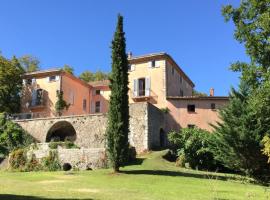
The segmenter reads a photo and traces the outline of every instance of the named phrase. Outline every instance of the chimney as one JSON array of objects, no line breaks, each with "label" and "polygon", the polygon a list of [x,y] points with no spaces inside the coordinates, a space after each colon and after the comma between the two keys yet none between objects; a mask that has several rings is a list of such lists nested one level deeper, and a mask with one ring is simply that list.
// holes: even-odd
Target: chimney
[{"label": "chimney", "polygon": [[131,59],[132,57],[132,52],[128,52],[128,59]]},{"label": "chimney", "polygon": [[212,96],[210,97],[214,96],[214,88],[210,88],[210,95],[208,96]]}]

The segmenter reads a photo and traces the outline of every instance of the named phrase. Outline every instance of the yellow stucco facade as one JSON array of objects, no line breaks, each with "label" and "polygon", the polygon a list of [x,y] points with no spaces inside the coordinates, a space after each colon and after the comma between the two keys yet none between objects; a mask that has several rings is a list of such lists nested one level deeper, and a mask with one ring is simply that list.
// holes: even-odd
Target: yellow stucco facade
[{"label": "yellow stucco facade", "polygon": [[[143,102],[147,101],[160,109],[168,109],[169,111],[166,115],[166,120],[167,130],[196,126],[208,130],[212,130],[210,123],[215,124],[219,120],[217,109],[224,106],[228,101],[228,97],[217,97],[213,96],[209,97],[200,98],[192,96],[193,92],[194,84],[191,80],[176,63],[171,56],[165,53],[159,53],[141,56],[129,57],[129,103]],[[109,84],[108,80],[87,83],[70,74],[58,69],[59,70],[48,70],[24,74],[24,88],[21,100],[21,112],[30,114],[33,117],[45,117],[56,116],[55,105],[57,98],[56,93],[61,90],[64,94],[64,100],[70,105],[68,110],[63,110],[63,115],[77,115],[101,113],[106,113],[108,110],[110,94]],[[195,112],[188,112],[190,105],[197,108]],[[215,109],[211,108],[215,104]]]}]

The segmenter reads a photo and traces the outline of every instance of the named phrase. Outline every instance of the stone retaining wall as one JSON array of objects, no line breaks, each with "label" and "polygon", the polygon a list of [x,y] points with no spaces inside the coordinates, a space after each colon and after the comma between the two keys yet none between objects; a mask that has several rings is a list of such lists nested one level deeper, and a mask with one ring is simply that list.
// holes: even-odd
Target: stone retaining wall
[{"label": "stone retaining wall", "polygon": [[[105,148],[106,144],[105,138],[105,134],[107,125],[107,114],[97,114],[95,115],[65,116],[52,118],[44,118],[23,120],[19,120],[15,121],[17,123],[25,130],[30,134],[39,142],[45,142],[47,135],[50,130],[56,123],[67,122],[71,124],[74,128],[76,132],[76,140],[73,142],[78,146],[85,149],[101,148]],[[144,102],[142,103],[138,103],[130,104],[130,129],[129,140],[130,144],[136,148],[137,153],[139,153],[150,150],[155,147],[159,147],[160,143],[160,129],[164,127],[164,123],[163,114],[160,110],[151,104]]]}]

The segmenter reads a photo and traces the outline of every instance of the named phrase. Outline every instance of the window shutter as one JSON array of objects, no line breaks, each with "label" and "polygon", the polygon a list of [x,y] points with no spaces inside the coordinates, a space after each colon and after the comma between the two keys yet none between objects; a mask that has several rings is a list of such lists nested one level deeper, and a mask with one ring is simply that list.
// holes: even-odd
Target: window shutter
[{"label": "window shutter", "polygon": [[50,77],[47,77],[47,82],[50,82]]},{"label": "window shutter", "polygon": [[32,80],[32,84],[35,84],[36,83],[36,79],[34,77]]},{"label": "window shutter", "polygon": [[94,101],[91,101],[91,109],[90,113],[95,113],[95,108]]},{"label": "window shutter", "polygon": [[135,65],[133,64],[131,64],[130,70],[133,71],[135,70]]},{"label": "window shutter", "polygon": [[36,105],[37,99],[37,90],[33,90],[32,93],[32,100],[31,105],[34,106]]},{"label": "window shutter", "polygon": [[55,79],[57,81],[61,80],[60,79],[60,76],[56,76]]},{"label": "window shutter", "polygon": [[148,64],[148,68],[152,68],[152,61],[149,61]]},{"label": "window shutter", "polygon": [[138,81],[139,80],[135,79],[133,81],[133,96],[136,97],[138,96]]},{"label": "window shutter", "polygon": [[150,77],[146,77],[145,80],[146,84],[145,82],[146,85],[145,86],[145,96],[150,96]]}]

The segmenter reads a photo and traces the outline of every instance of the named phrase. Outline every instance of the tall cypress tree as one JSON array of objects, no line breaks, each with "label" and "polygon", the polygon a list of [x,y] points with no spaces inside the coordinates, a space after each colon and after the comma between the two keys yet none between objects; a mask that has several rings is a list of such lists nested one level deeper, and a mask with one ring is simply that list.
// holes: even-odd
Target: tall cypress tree
[{"label": "tall cypress tree", "polygon": [[123,31],[123,17],[120,15],[118,15],[118,21],[116,29],[112,43],[112,71],[110,77],[110,87],[111,91],[109,111],[108,116],[107,139],[107,149],[109,156],[110,161],[115,173],[116,172],[119,172],[119,168],[124,165],[127,160],[128,154],[128,144],[129,122],[129,116],[128,93],[128,62],[126,52],[125,34]]}]

